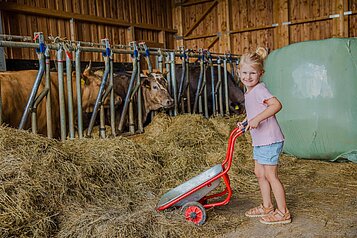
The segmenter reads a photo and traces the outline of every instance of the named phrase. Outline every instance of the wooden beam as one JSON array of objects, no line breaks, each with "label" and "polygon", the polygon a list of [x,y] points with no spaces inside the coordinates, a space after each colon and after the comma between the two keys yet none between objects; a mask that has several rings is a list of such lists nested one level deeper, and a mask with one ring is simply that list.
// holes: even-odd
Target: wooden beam
[{"label": "wooden beam", "polygon": [[190,2],[175,4],[178,6],[187,7],[189,6],[201,4],[214,1],[215,0],[199,0],[197,1]]},{"label": "wooden beam", "polygon": [[252,31],[260,30],[264,30],[269,29],[277,27],[273,25],[267,25],[265,26],[254,27],[248,28],[243,28],[229,32],[232,34],[247,32]]},{"label": "wooden beam", "polygon": [[135,24],[124,21],[118,19],[114,19],[94,16],[92,15],[86,15],[61,11],[45,8],[33,7],[21,4],[6,2],[0,4],[0,10],[11,12],[23,13],[27,14],[38,15],[44,16],[52,18],[68,19],[72,19],[79,21],[100,24],[127,27],[133,26],[139,28],[151,30],[171,32],[172,33],[176,33],[177,31],[173,29],[157,27],[157,26],[150,24]]},{"label": "wooden beam", "polygon": [[216,36],[207,47],[207,51],[208,50],[213,47],[214,44],[219,40],[219,36]]},{"label": "wooden beam", "polygon": [[190,28],[184,35],[184,36],[188,36],[199,24],[213,8],[218,2],[219,1],[215,0],[205,11],[199,18]]},{"label": "wooden beam", "polygon": [[217,33],[214,33],[214,34],[198,35],[196,35],[182,38],[185,40],[189,40],[200,39],[204,38],[213,37],[217,36]]},{"label": "wooden beam", "polygon": [[330,16],[320,16],[322,17],[318,17],[306,19],[295,20],[290,22],[289,25],[296,25],[300,24],[311,23],[320,21],[331,20]]}]

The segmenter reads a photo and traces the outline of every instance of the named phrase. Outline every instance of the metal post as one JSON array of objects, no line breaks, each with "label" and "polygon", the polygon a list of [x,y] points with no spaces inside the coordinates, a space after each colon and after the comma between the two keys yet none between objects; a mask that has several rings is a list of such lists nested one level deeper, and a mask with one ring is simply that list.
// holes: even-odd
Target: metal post
[{"label": "metal post", "polygon": [[109,58],[110,60],[110,75],[109,86],[111,90],[110,91],[110,119],[112,135],[114,137],[116,136],[115,121],[115,115],[114,94],[114,90],[113,86],[114,82],[113,75],[113,62],[112,53]]},{"label": "metal post", "polygon": [[171,80],[173,93],[174,105],[174,116],[178,115],[177,114],[178,108],[177,95],[176,88],[177,83],[176,82],[175,65],[175,53],[173,52],[168,53],[170,54],[171,73]]},{"label": "metal post", "polygon": [[73,99],[72,80],[72,64],[71,60],[72,56],[70,51],[67,49],[65,49],[66,59],[66,65],[67,91],[67,102],[69,129],[69,137],[70,139],[74,139],[75,137],[74,126],[74,122],[73,103]]},{"label": "metal post", "polygon": [[228,97],[229,99],[228,91],[228,87],[227,70],[227,59],[226,56],[223,60],[224,66],[224,82],[225,98],[225,109],[226,115],[229,115],[229,104]]},{"label": "metal post", "polygon": [[194,104],[193,109],[193,113],[196,113],[197,111],[197,107],[199,99],[201,89],[202,85],[204,70],[204,56],[202,53],[200,60],[200,74],[196,91]]},{"label": "metal post", "polygon": [[48,89],[49,89],[46,98],[46,112],[47,130],[47,137],[49,138],[53,138],[53,133],[52,116],[51,97],[51,88],[50,69],[50,50],[47,46],[45,52],[45,59],[46,63],[45,68],[45,88]]},{"label": "metal post", "polygon": [[[167,71],[167,78],[168,88],[168,92],[171,96],[173,99],[173,96],[171,86],[171,78],[170,61],[171,61],[170,58],[171,58],[169,54],[167,54],[165,60],[165,67]],[[169,111],[169,115],[172,116],[173,114],[173,109],[170,109]]]},{"label": "metal post", "polygon": [[128,109],[131,93],[135,79],[136,79],[136,75],[138,72],[138,51],[137,46],[135,41],[133,44],[134,53],[132,58],[133,62],[133,70],[129,84],[128,89],[124,102],[124,104],[120,120],[118,128],[119,131],[122,132],[126,113]]},{"label": "metal post", "polygon": [[80,43],[78,43],[77,46],[77,48],[75,52],[76,58],[75,58],[76,78],[76,84],[77,104],[77,110],[78,130],[78,135],[79,139],[82,139],[83,137],[83,128],[82,109],[82,97],[81,86],[82,88],[81,81],[81,73],[80,54],[81,50],[80,47]]},{"label": "metal post", "polygon": [[181,104],[181,111],[184,112],[184,105],[182,101],[183,89],[185,84],[186,74],[186,55],[183,49],[181,49],[182,51],[182,55],[180,55],[180,57],[182,61],[182,70],[181,79],[179,87],[179,88],[177,101],[180,107]]},{"label": "metal post", "polygon": [[36,95],[43,76],[45,67],[44,56],[45,47],[43,34],[41,33],[35,33],[35,37],[39,40],[39,49],[37,50],[39,61],[39,71],[37,75],[31,92],[26,106],[19,124],[19,129],[23,129],[25,125],[29,115],[31,109],[35,100]]},{"label": "metal post", "polygon": [[106,52],[102,52],[104,57],[105,64],[105,68],[100,87],[96,100],[94,107],[89,125],[87,132],[87,136],[90,137],[92,132],[95,121],[99,108],[99,107],[102,103],[104,99],[103,97],[106,84],[110,69],[109,57],[111,52],[109,43],[108,39],[104,39],[103,41],[102,39],[103,44],[106,46],[105,51]]},{"label": "metal post", "polygon": [[58,82],[59,98],[60,118],[61,135],[61,139],[63,142],[66,138],[66,122],[65,103],[64,85],[63,66],[63,59],[62,55],[63,53],[63,49],[61,44],[59,44],[59,47],[57,53],[58,74]]},{"label": "metal post", "polygon": [[[139,86],[137,92],[137,110],[138,128],[138,133],[140,133],[144,132],[143,125],[142,105],[142,93],[141,86]],[[140,65],[140,54],[138,54],[138,69],[137,69],[139,73],[137,75],[137,85],[141,85],[141,81],[140,74],[141,70]],[[148,63],[148,67],[150,63],[150,68],[151,66],[150,61],[151,60],[147,59]],[[149,72],[151,72],[152,69],[149,68]],[[146,49],[147,51],[147,48]]]},{"label": "metal post", "polygon": [[187,105],[187,112],[190,113],[191,113],[191,104],[190,89],[191,91],[190,86],[190,74],[189,69],[190,71],[189,66],[189,59],[187,55],[186,62],[186,80],[187,84],[186,89]]},{"label": "metal post", "polygon": [[220,56],[217,60],[218,68],[218,80],[215,91],[217,92],[218,89],[218,100],[217,107],[219,104],[219,112],[222,117],[224,113],[223,106],[223,95],[222,85],[221,64],[221,60]]},{"label": "metal post", "polygon": [[211,55],[209,55],[209,63],[211,71],[211,88],[212,104],[212,114],[215,115],[216,113],[216,104],[215,87],[215,81],[214,72],[214,68]]},{"label": "metal post", "polygon": [[158,57],[157,56],[158,62],[158,67],[160,72],[163,73],[163,57],[161,53],[161,52],[160,50]]}]

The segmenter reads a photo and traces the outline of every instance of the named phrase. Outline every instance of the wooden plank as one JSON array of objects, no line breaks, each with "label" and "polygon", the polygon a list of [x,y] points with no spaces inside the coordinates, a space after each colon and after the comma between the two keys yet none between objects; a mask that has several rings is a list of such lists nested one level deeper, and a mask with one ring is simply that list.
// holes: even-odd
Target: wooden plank
[{"label": "wooden plank", "polygon": [[158,40],[160,44],[162,44],[161,48],[165,48],[167,47],[166,40],[166,35],[165,31],[161,31],[158,36],[159,38],[159,40]]},{"label": "wooden plank", "polygon": [[[109,25],[129,27],[132,26],[138,27],[144,29],[155,30],[159,31],[163,30],[169,32],[176,33],[176,30],[172,29],[155,26],[151,24],[140,24],[130,23],[126,21],[122,21],[117,19],[111,19],[100,17],[93,15],[87,16],[89,15],[82,14],[70,13],[63,11],[44,8],[36,8],[20,4],[6,3],[0,4],[0,9],[6,11],[16,12],[28,14],[39,15],[46,16],[54,18],[66,19],[70,19],[72,18],[78,21],[91,22],[91,23]],[[60,4],[61,0],[55,0]]]},{"label": "wooden plank", "polygon": [[196,21],[189,29],[184,35],[184,36],[188,36],[200,23],[213,8],[218,2],[217,0],[216,0],[210,4],[210,5]]},{"label": "wooden plank", "polygon": [[198,35],[191,36],[185,37],[182,38],[185,40],[192,40],[205,38],[217,36],[217,34],[215,33],[211,33],[213,34]]},{"label": "wooden plank", "polygon": [[185,46],[185,42],[183,37],[184,27],[184,21],[183,23],[184,15],[183,9],[181,6],[177,6],[172,10],[173,12],[173,18],[174,28],[178,29],[177,30],[177,35],[183,38],[176,39],[175,44],[175,48],[179,47],[180,46]]},{"label": "wooden plank", "polygon": [[207,50],[210,50],[219,39],[219,36],[215,36],[217,37],[213,38],[213,40],[209,43],[207,47],[204,48],[207,48]]},{"label": "wooden plank", "polygon": [[226,0],[224,1],[220,1],[217,7],[218,9],[217,13],[218,23],[218,30],[220,33],[219,39],[218,50],[220,52],[231,52],[230,26],[231,22],[230,13],[230,9],[229,4],[230,6],[230,0]]},{"label": "wooden plank", "polygon": [[273,5],[274,13],[274,17],[273,15],[274,23],[275,23],[279,24],[277,28],[274,29],[274,49],[280,48],[284,46],[289,44],[289,26],[285,24],[284,26],[282,22],[288,22],[288,1],[286,0],[280,0],[278,1],[274,1],[274,7]]},{"label": "wooden plank", "polygon": [[196,1],[184,3],[175,4],[177,7],[182,6],[182,7],[186,7],[190,6],[197,5],[205,3],[215,1],[213,0],[198,0]]}]

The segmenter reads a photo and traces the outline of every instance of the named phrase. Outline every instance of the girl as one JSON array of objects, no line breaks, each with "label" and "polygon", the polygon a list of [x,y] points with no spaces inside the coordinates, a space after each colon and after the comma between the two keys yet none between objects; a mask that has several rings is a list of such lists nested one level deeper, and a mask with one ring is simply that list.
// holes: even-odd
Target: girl
[{"label": "girl", "polygon": [[[238,127],[242,128],[242,122],[249,121],[246,130],[250,130],[253,147],[253,155],[255,162],[255,167],[254,171],[258,181],[262,198],[262,204],[249,210],[244,214],[248,217],[261,217],[260,222],[268,224],[291,223],[291,217],[286,205],[285,192],[282,184],[278,177],[278,159],[283,147],[284,137],[275,116],[275,114],[281,110],[282,106],[279,100],[270,93],[263,83],[259,81],[264,72],[263,66],[263,62],[268,53],[266,49],[259,47],[256,52],[244,54],[241,58],[238,68],[238,72],[241,82],[246,86],[245,100],[245,104],[247,116],[244,121],[237,123]],[[271,191],[273,192],[277,207],[275,210],[272,202]]]}]

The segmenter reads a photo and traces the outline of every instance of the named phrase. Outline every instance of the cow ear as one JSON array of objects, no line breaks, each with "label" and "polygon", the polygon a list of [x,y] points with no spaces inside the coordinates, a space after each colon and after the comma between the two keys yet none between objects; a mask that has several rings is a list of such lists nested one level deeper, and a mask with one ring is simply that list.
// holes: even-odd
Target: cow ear
[{"label": "cow ear", "polygon": [[147,76],[151,75],[150,74],[149,70],[142,70],[143,74]]},{"label": "cow ear", "polygon": [[145,87],[146,88],[150,89],[150,81],[146,78],[145,77],[141,83],[141,85]]},{"label": "cow ear", "polygon": [[165,69],[164,68],[162,73],[163,77],[167,78],[167,76],[169,72],[170,71],[168,71]]},{"label": "cow ear", "polygon": [[83,75],[88,76],[91,74],[91,70],[92,70],[91,66],[91,62],[90,60],[89,64],[85,69],[83,73]]},{"label": "cow ear", "polygon": [[103,78],[104,74],[104,71],[102,70],[96,70],[95,72],[94,70],[94,75],[95,75],[100,78]]}]

